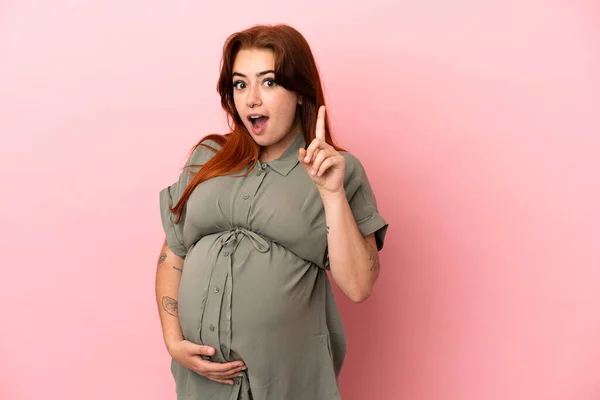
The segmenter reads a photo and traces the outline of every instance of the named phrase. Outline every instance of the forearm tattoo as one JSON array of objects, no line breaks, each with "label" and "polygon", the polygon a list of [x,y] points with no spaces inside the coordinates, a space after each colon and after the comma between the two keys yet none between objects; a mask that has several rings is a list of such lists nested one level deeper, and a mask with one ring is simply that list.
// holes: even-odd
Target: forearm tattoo
[{"label": "forearm tattoo", "polygon": [[181,272],[183,272],[183,269],[175,266],[173,266],[173,268]]},{"label": "forearm tattoo", "polygon": [[168,296],[163,296],[162,300],[162,304],[165,311],[170,314],[177,317],[178,315],[178,301]]},{"label": "forearm tattoo", "polygon": [[158,259],[158,265],[162,264],[167,257],[167,254],[165,253],[161,253]]},{"label": "forearm tattoo", "polygon": [[370,251],[369,260],[371,264],[371,271],[376,271],[378,267],[378,258],[376,253],[374,249],[370,247]]}]

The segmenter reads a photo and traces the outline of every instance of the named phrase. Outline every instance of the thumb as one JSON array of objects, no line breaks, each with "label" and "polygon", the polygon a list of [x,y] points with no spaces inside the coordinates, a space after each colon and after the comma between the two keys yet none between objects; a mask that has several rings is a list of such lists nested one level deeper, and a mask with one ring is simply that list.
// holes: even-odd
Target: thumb
[{"label": "thumb", "polygon": [[195,350],[198,354],[203,355],[211,356],[215,354],[215,350],[213,347],[204,345],[198,345]]},{"label": "thumb", "polygon": [[304,159],[306,155],[306,149],[302,148],[300,148],[299,151],[298,160],[307,173],[310,173],[311,163],[308,163],[304,162]]}]

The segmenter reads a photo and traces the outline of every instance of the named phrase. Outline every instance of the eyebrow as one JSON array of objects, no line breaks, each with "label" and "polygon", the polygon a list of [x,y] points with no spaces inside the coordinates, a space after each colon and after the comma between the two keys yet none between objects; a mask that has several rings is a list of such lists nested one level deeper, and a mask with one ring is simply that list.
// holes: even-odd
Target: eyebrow
[{"label": "eyebrow", "polygon": [[[256,74],[257,77],[263,76],[270,73],[275,73],[275,71],[273,70],[265,70],[267,71],[263,71]],[[246,75],[242,74],[238,72],[233,72],[232,77],[236,76],[240,76],[241,77],[246,78]]]}]

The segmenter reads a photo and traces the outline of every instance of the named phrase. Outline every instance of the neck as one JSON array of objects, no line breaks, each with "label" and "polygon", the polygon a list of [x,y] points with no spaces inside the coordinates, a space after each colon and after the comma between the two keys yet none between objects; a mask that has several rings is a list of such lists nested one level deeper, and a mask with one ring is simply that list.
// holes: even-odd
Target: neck
[{"label": "neck", "polygon": [[276,159],[280,157],[287,149],[293,142],[296,137],[302,133],[301,124],[299,120],[296,120],[289,133],[285,136],[278,142],[268,146],[262,148],[259,158],[262,162],[268,162]]}]

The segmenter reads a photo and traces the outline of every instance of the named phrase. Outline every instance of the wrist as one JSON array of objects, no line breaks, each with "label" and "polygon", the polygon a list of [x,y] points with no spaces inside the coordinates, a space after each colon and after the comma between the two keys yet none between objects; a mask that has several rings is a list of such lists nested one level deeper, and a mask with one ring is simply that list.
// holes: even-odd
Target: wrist
[{"label": "wrist", "polygon": [[168,352],[171,353],[172,349],[184,339],[182,336],[174,336],[166,338],[165,339],[165,344]]},{"label": "wrist", "polygon": [[338,204],[341,202],[347,202],[346,192],[342,189],[340,189],[340,190],[332,192],[328,191],[320,191],[320,196],[322,200],[325,207],[326,207],[330,204]]}]

